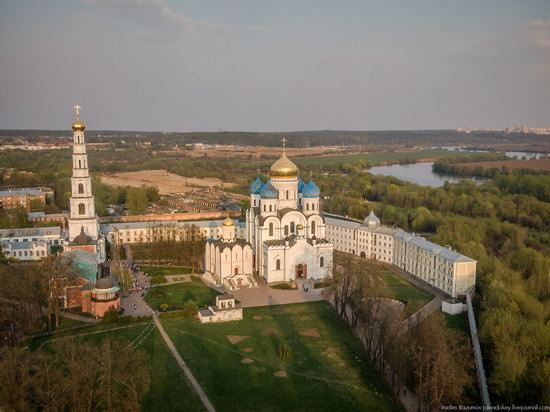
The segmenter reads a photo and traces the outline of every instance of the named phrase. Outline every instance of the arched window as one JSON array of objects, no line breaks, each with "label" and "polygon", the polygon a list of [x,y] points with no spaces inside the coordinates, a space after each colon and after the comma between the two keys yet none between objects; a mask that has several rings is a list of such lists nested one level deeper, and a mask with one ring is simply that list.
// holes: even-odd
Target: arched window
[{"label": "arched window", "polygon": [[277,259],[276,262],[276,270],[280,270],[280,259]]},{"label": "arched window", "polygon": [[272,212],[272,205],[269,205],[269,212]]},{"label": "arched window", "polygon": [[309,210],[309,203],[307,203],[306,206],[306,210]]},{"label": "arched window", "polygon": [[287,236],[288,236],[289,232],[289,228],[288,225],[285,225],[284,230],[284,235]]},{"label": "arched window", "polygon": [[289,192],[287,189],[286,194],[286,200],[290,199],[289,198]]},{"label": "arched window", "polygon": [[81,183],[79,183],[78,186],[78,192],[79,194],[83,194],[84,192],[84,185]]},{"label": "arched window", "polygon": [[315,235],[316,226],[316,222],[314,221],[312,221],[311,224],[311,234],[314,235]]},{"label": "arched window", "polygon": [[266,205],[264,204],[263,206],[264,212],[267,211]]},{"label": "arched window", "polygon": [[320,259],[320,267],[324,267],[324,257],[321,256]]},{"label": "arched window", "polygon": [[81,160],[78,160],[78,166],[79,164],[78,168],[81,168]]},{"label": "arched window", "polygon": [[272,222],[270,223],[269,224],[269,236],[273,236],[273,232],[274,226]]},{"label": "arched window", "polygon": [[295,233],[295,224],[296,223],[292,222],[290,224],[290,231],[291,233]]},{"label": "arched window", "polygon": [[81,215],[85,214],[85,205],[82,203],[80,203],[78,207],[79,213]]}]

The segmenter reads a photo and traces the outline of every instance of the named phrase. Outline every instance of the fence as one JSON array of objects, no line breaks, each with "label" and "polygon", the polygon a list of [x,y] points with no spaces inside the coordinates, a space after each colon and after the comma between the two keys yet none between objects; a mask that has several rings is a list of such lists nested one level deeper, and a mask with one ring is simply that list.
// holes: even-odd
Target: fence
[{"label": "fence", "polygon": [[472,297],[475,290],[473,286],[466,294],[468,317],[475,359],[476,367],[480,390],[481,397],[483,405],[485,408],[489,409],[491,405],[488,390],[481,351],[475,317],[472,302]]},{"label": "fence", "polygon": [[96,321],[94,322],[90,322],[77,325],[70,327],[58,329],[51,331],[44,332],[32,335],[27,336],[26,335],[25,340],[32,340],[44,337],[53,336],[51,335],[67,332],[85,328],[97,325],[100,321]]}]

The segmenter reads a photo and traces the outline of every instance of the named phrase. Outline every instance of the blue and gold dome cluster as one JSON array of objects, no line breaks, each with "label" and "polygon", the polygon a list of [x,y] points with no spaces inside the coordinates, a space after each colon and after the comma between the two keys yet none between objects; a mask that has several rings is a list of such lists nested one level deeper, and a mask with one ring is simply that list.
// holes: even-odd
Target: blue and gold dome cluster
[{"label": "blue and gold dome cluster", "polygon": [[260,190],[264,187],[264,182],[260,179],[259,174],[256,179],[256,180],[253,181],[250,186],[250,190],[251,194],[258,194]]},{"label": "blue and gold dome cluster", "polygon": [[278,197],[278,192],[276,188],[270,183],[272,182],[267,182],[259,192],[260,195],[262,199],[277,199]]}]

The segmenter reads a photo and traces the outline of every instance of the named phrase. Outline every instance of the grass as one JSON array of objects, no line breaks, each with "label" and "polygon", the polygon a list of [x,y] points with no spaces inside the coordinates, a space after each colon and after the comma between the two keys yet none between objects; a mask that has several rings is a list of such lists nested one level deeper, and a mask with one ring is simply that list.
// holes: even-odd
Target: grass
[{"label": "grass", "polygon": [[192,273],[191,268],[182,267],[162,266],[140,266],[141,269],[150,276],[170,276],[175,275],[188,274]]},{"label": "grass", "polygon": [[177,309],[182,307],[184,303],[191,299],[195,301],[199,307],[203,307],[213,303],[216,297],[219,293],[207,286],[200,280],[194,279],[190,282],[180,283],[150,288],[145,297],[146,302],[154,309],[160,310],[160,304],[168,304],[173,309]]},{"label": "grass", "polygon": [[[202,324],[181,318],[162,319],[162,323],[184,359],[216,408],[220,410],[261,411],[289,410],[342,411],[348,410],[387,411],[401,410],[399,405],[393,400],[390,390],[377,371],[373,368],[365,354],[361,343],[335,312],[329,303],[322,301],[300,304],[262,307],[245,309],[243,321],[214,324]],[[290,360],[284,361],[278,358],[276,352],[279,343],[284,343],[290,348],[292,355]],[[247,337],[238,343],[230,344],[228,335]],[[273,374],[286,372],[286,377],[278,377]]]},{"label": "grass", "polygon": [[[104,325],[100,325],[85,329],[72,336],[80,336],[84,341],[99,345],[106,338],[128,342],[134,341],[139,342],[143,339],[137,348],[146,351],[149,361],[150,379],[151,379],[149,391],[143,395],[141,407],[145,411],[157,411],[161,412],[185,409],[187,411],[200,411],[204,410],[203,406],[170,353],[156,328],[146,337],[152,326],[146,330],[149,321],[131,324],[115,323]],[[39,340],[33,342],[35,350],[38,344],[47,346],[52,339]],[[124,329],[114,329],[124,327]]]},{"label": "grass", "polygon": [[452,315],[444,313],[446,324],[448,328],[462,332],[469,336],[470,333],[468,317],[467,311],[457,315]]},{"label": "grass", "polygon": [[388,270],[384,270],[380,272],[380,277],[387,286],[387,289],[393,298],[402,302],[405,304],[405,311],[406,315],[411,315],[428,303],[433,300],[433,296],[423,291],[422,289],[418,288],[406,279],[401,277],[394,273]]}]

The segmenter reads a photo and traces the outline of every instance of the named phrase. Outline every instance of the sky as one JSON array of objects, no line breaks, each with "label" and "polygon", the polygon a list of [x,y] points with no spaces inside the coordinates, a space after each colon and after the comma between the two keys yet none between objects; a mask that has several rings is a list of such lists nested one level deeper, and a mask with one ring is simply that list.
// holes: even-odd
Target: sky
[{"label": "sky", "polygon": [[91,130],[199,131],[233,130],[248,131],[450,129],[461,127],[502,128],[520,124],[536,127],[550,127],[550,0],[378,0],[58,0],[0,0],[0,129],[68,129],[74,115],[73,105],[82,105],[81,116]]}]

